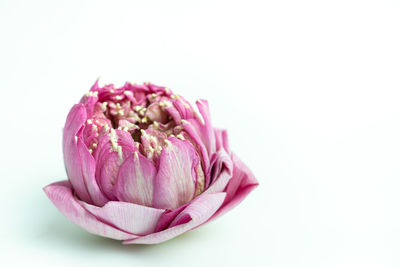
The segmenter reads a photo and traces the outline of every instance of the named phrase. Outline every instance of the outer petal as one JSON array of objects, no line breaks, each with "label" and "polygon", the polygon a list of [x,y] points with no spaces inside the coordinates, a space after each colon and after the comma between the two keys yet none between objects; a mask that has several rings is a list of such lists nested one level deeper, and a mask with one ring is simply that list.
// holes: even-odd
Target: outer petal
[{"label": "outer petal", "polygon": [[166,210],[159,219],[157,226],[155,230],[157,232],[167,229],[175,218],[179,214],[186,208],[188,204],[185,204],[174,210]]},{"label": "outer petal", "polygon": [[63,149],[65,165],[68,177],[76,193],[80,199],[89,203],[93,203],[91,198],[86,188],[85,181],[83,177],[79,153],[77,146],[78,139],[76,135],[82,128],[85,122],[87,117],[85,107],[81,104],[75,104],[69,113],[66,122],[63,133]]},{"label": "outer petal", "polygon": [[213,155],[209,171],[207,174],[207,179],[208,184],[206,184],[207,190],[203,193],[215,193],[224,191],[229,181],[231,180],[233,172],[233,164],[231,159],[223,148]]},{"label": "outer petal", "polygon": [[73,222],[89,232],[95,234],[102,236],[120,240],[130,239],[139,237],[138,236],[124,231],[116,228],[106,223],[99,220],[93,215],[81,206],[81,205],[75,197],[72,190],[70,183],[67,181],[56,182],[45,187],[44,190],[50,199],[59,210],[62,213],[69,219]]},{"label": "outer petal", "polygon": [[96,163],[93,157],[86,146],[80,138],[78,138],[77,148],[78,148],[81,164],[82,171],[82,175],[87,187],[88,192],[92,199],[94,204],[98,206],[102,206],[109,200],[102,192],[99,187],[95,178]]},{"label": "outer petal", "polygon": [[233,208],[241,202],[254,188],[258,186],[258,182],[250,170],[236,155],[232,153],[232,158],[234,166],[232,179],[230,181],[225,190],[227,194],[225,201],[221,208],[215,213],[211,219],[213,219],[219,216],[229,210]]},{"label": "outer petal", "polygon": [[154,179],[156,175],[156,170],[152,162],[140,154],[136,152],[134,154],[127,158],[124,162],[120,167],[118,175],[117,181],[114,187],[114,194],[118,200],[123,201],[134,203],[141,205],[150,206],[152,205],[153,195],[153,187]]},{"label": "outer petal", "polygon": [[164,212],[164,210],[144,206],[131,203],[114,201],[109,201],[105,206],[101,207],[94,206],[86,203],[82,202],[81,203],[88,211],[94,215],[99,219],[110,225],[113,225],[119,229],[131,233],[138,235],[145,235],[151,233],[153,233],[157,225],[157,223],[160,217]]},{"label": "outer petal", "polygon": [[79,198],[89,203],[93,203],[97,205],[104,205],[108,200],[101,191],[95,179],[95,173],[96,163],[88,149],[79,136],[81,136],[83,126],[86,120],[86,110],[83,105],[77,103],[71,110],[67,118],[67,121],[64,129],[63,140],[63,145],[64,159],[68,177],[73,187]]},{"label": "outer petal", "polygon": [[154,189],[153,206],[158,208],[175,209],[188,202],[194,197],[196,180],[195,168],[199,165],[199,159],[196,152],[189,142],[179,140],[175,138],[170,138],[167,144],[163,149],[159,161],[159,170],[155,180]]},{"label": "outer petal", "polygon": [[171,224],[171,228],[158,232],[123,242],[125,244],[154,244],[163,242],[173,238],[198,226],[204,223],[216,212],[223,202],[225,198],[225,193],[219,193],[213,194],[201,195],[192,201],[174,220]]}]

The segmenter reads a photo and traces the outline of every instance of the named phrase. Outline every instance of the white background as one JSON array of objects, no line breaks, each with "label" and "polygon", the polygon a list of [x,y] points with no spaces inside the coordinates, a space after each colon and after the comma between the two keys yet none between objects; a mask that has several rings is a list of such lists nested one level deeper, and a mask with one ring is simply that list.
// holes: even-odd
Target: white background
[{"label": "white background", "polygon": [[[1,209],[0,232],[0,266],[162,266],[400,266],[400,104],[400,3],[394,0],[364,1],[95,1],[2,1],[0,5],[0,167],[0,197]],[[123,246],[118,242],[88,234],[64,218],[45,196],[41,188],[51,182],[66,179],[61,150],[61,130],[68,111],[90,87],[99,75],[102,82],[121,84],[125,81],[143,82],[147,80],[168,87],[192,101],[198,98],[209,99],[215,126],[229,129],[231,147],[251,167],[261,185],[239,206],[216,221],[161,245],[149,246]]]}]

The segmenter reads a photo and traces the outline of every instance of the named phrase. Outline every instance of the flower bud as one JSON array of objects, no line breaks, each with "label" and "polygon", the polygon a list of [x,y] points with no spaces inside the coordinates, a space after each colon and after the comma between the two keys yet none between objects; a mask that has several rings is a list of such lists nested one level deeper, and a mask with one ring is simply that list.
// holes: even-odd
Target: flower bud
[{"label": "flower bud", "polygon": [[88,93],[71,110],[67,118],[63,134],[63,151],[68,180],[52,184],[45,188],[45,192],[61,212],[71,220],[90,232],[115,239],[125,240],[125,243],[157,243],[165,241],[179,234],[190,230],[216,217],[237,204],[258,184],[252,173],[229,149],[226,131],[212,128],[207,101],[200,100],[195,103],[201,115],[182,96],[174,95],[170,89],[148,83],[141,85],[127,83],[119,89],[111,84],[100,87],[97,81]]}]

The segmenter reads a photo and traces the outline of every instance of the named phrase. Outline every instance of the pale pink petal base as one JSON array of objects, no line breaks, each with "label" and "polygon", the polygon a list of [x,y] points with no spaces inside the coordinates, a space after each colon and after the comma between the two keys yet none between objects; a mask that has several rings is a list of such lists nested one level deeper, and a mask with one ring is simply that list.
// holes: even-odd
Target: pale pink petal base
[{"label": "pale pink petal base", "polygon": [[195,179],[194,170],[199,163],[199,159],[194,149],[189,142],[180,140],[176,138],[170,138],[168,142],[171,143],[164,147],[161,153],[157,175],[154,181],[154,185],[153,206],[158,208],[169,209],[173,210],[192,200],[195,192]]},{"label": "pale pink petal base", "polygon": [[[201,195],[192,201],[174,220],[170,225],[179,224],[178,225],[167,229],[163,231],[151,234],[141,237],[129,240],[124,241],[123,244],[155,244],[163,242],[173,238],[183,233],[193,229],[207,221],[220,207],[224,201],[226,194],[224,193],[217,193],[215,194],[209,194]],[[189,220],[187,223],[182,223],[182,220]]]},{"label": "pale pink petal base", "polygon": [[70,183],[67,181],[61,181],[49,185],[44,188],[44,190],[47,195],[53,203],[59,210],[63,214],[69,219],[73,222],[89,232],[94,234],[119,240],[124,240],[128,239],[137,238],[138,236],[124,231],[111,226],[106,223],[99,220],[92,214],[84,208],[80,204],[73,194]]},{"label": "pale pink petal base", "polygon": [[148,159],[141,155],[136,153],[127,158],[124,162],[120,167],[118,174],[116,183],[114,187],[114,193],[117,198],[122,201],[139,204],[140,205],[151,206],[153,199],[153,190],[154,178],[157,172],[152,162]]},{"label": "pale pink petal base", "polygon": [[119,229],[138,235],[145,235],[154,232],[160,217],[164,212],[165,210],[161,209],[157,209],[127,202],[111,201],[102,207],[93,206],[82,201],[79,201],[84,208],[101,220],[110,225],[114,225]]}]

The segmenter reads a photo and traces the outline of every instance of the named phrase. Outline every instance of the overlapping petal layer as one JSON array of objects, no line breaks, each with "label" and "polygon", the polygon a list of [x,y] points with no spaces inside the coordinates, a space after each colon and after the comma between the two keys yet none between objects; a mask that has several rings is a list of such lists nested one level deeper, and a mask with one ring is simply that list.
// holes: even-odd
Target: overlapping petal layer
[{"label": "overlapping petal layer", "polygon": [[240,203],[258,184],[253,174],[236,155],[230,151],[226,130],[213,129],[207,100],[200,100],[196,102],[199,114],[182,96],[174,95],[170,89],[148,83],[141,85],[127,83],[119,89],[112,84],[100,87],[97,81],[88,93],[70,111],[63,131],[63,151],[68,180],[48,185],[44,190],[56,207],[69,219],[91,233],[119,240],[124,240],[124,244],[151,244],[163,242],[199,226],[217,217]]}]

